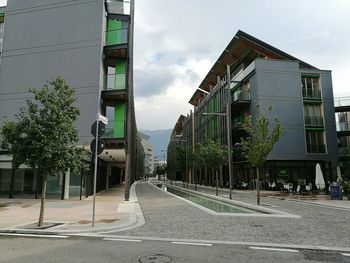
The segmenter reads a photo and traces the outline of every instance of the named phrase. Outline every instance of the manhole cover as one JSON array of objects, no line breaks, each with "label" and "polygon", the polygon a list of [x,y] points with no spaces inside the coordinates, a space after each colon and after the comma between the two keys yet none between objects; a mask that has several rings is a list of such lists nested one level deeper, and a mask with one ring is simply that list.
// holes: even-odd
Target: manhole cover
[{"label": "manhole cover", "polygon": [[146,256],[139,258],[139,262],[142,263],[164,263],[175,262],[168,256],[160,254],[157,254],[155,255]]}]

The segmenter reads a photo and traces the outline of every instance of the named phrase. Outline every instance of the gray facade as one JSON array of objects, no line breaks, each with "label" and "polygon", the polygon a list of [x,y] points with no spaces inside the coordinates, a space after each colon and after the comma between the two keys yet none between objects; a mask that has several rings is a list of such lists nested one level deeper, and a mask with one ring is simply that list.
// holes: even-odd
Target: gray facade
[{"label": "gray facade", "polygon": [[[103,137],[105,149],[98,157],[97,191],[125,181],[125,198],[128,199],[130,185],[143,174],[143,152],[140,140],[137,135],[133,98],[132,94],[133,90],[133,24],[134,6],[133,1],[107,0],[77,0],[73,1],[61,0],[11,0],[6,7],[0,9],[0,18],[4,17],[4,31],[0,67],[0,124],[7,120],[15,120],[15,116],[28,99],[32,99],[29,87],[41,88],[44,84],[60,75],[76,90],[77,102],[80,112],[76,125],[79,132],[79,140],[76,144],[88,150],[92,139],[90,126],[95,122],[98,112],[110,118]],[[11,189],[20,194],[25,193],[31,194],[39,188],[40,180],[33,170],[25,166],[26,172],[19,171],[17,176],[11,175],[11,157],[6,149],[0,149],[0,188],[0,194],[6,194]],[[57,194],[61,192],[65,199],[72,185],[78,189],[85,189],[85,195],[92,193],[92,173],[80,175],[60,175],[49,179],[48,193]]]},{"label": "gray facade", "polygon": [[96,118],[98,97],[99,92],[102,87],[102,56],[104,28],[104,1],[89,1],[85,0],[75,1],[41,0],[32,1],[10,0],[6,9],[5,27],[2,58],[0,69],[0,122],[7,120],[12,120],[14,116],[25,103],[25,99],[30,99],[28,88],[33,87],[40,88],[47,81],[62,75],[77,92],[79,106],[81,114],[77,123],[80,137],[79,144],[89,144],[91,140],[90,126]]}]

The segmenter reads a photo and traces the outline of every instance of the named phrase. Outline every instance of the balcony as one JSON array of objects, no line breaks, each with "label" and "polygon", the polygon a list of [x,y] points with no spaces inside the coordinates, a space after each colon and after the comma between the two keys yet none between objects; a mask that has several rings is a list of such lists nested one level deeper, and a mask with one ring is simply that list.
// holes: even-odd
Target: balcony
[{"label": "balcony", "polygon": [[106,125],[105,133],[102,137],[105,143],[105,148],[108,149],[120,149],[125,148],[126,144],[125,133],[125,121],[109,121],[107,127]]},{"label": "balcony", "polygon": [[335,112],[349,112],[350,110],[350,97],[343,97],[341,98],[337,98],[334,100]]},{"label": "balcony", "polygon": [[130,15],[130,3],[129,1],[111,0],[106,0],[106,5],[107,11],[110,15],[111,14]]},{"label": "balcony", "polygon": [[350,148],[348,147],[339,147],[338,152],[339,150],[339,155],[342,156],[350,156]]},{"label": "balcony", "polygon": [[106,32],[106,44],[104,47],[104,51],[106,64],[107,66],[111,66],[113,67],[116,60],[120,59],[124,59],[124,60],[128,58],[128,30],[129,29],[126,28],[122,29],[110,30]]},{"label": "balcony", "polygon": [[336,123],[336,128],[337,132],[349,132],[350,130],[350,123],[348,122],[338,122],[340,123]]},{"label": "balcony", "polygon": [[245,105],[250,105],[251,101],[250,100],[250,92],[248,91],[237,91],[239,92],[234,92],[232,96],[232,109],[236,110],[239,108],[240,108]]},{"label": "balcony", "polygon": [[302,88],[303,97],[304,99],[321,100],[321,91],[319,90],[303,89]]},{"label": "balcony", "polygon": [[127,98],[126,83],[126,74],[109,74],[104,76],[104,89],[102,92],[102,96],[103,102],[105,105],[112,106],[117,102],[125,102]]},{"label": "balcony", "polygon": [[322,127],[324,126],[323,117],[319,116],[305,116],[305,125],[307,126],[318,127]]},{"label": "balcony", "polygon": [[326,148],[325,144],[307,144],[307,153],[326,153]]}]

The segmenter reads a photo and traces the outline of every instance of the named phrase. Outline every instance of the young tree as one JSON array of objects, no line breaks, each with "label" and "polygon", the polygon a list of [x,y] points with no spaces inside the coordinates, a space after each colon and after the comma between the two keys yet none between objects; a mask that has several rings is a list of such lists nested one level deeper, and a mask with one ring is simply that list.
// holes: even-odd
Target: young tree
[{"label": "young tree", "polygon": [[72,146],[78,139],[78,132],[75,126],[75,122],[79,115],[79,111],[78,107],[74,105],[76,101],[75,91],[66,82],[61,76],[44,85],[43,89],[29,89],[34,96],[34,100],[27,100],[27,107],[22,107],[18,115],[16,115],[16,121],[4,122],[1,132],[2,140],[2,146],[10,151],[13,156],[13,167],[17,168],[21,163],[33,168],[37,168],[42,179],[42,189],[40,213],[38,223],[39,228],[43,223],[46,194],[47,176],[55,176],[65,172],[69,167],[72,173],[79,172],[85,167],[83,158],[85,153],[84,149]]},{"label": "young tree", "polygon": [[[244,130],[248,133],[248,138],[241,138],[241,143],[242,151],[244,156],[248,161],[251,166],[255,168],[257,177],[256,187],[257,189],[257,205],[260,205],[260,177],[259,170],[268,155],[272,150],[274,146],[284,134],[284,131],[280,122],[276,117],[274,123],[274,127],[271,126],[269,118],[265,115],[260,112],[259,106],[257,106],[257,114],[255,119],[253,121],[251,116],[247,117],[245,122],[243,125]],[[272,109],[270,106],[269,110],[271,113]]]},{"label": "young tree", "polygon": [[226,164],[228,160],[228,155],[227,148],[222,146],[219,144],[211,140],[209,140],[206,145],[201,145],[199,148],[199,156],[200,163],[205,163],[206,167],[213,167],[215,171],[216,185],[216,195],[218,195],[218,168],[222,165]]}]

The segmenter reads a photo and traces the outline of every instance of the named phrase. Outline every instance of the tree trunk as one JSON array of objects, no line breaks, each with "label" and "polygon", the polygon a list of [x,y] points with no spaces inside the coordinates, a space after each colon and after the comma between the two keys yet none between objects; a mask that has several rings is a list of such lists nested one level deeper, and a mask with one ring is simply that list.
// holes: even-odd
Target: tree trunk
[{"label": "tree trunk", "polygon": [[218,177],[218,173],[217,169],[215,169],[216,179],[215,177],[216,181],[216,196],[218,196],[218,184],[219,186]]},{"label": "tree trunk", "polygon": [[47,176],[48,175],[44,174],[42,176],[42,186],[41,201],[40,212],[38,225],[40,228],[43,224],[44,216],[45,205],[46,197],[47,177]]},{"label": "tree trunk", "polygon": [[12,170],[11,177],[10,186],[9,197],[10,199],[14,197],[13,195],[14,189],[15,174],[15,170],[16,171],[14,167],[12,165]]},{"label": "tree trunk", "polygon": [[206,166],[205,166],[204,170],[205,168],[204,172],[205,182],[205,186],[209,185],[208,184],[208,170]]},{"label": "tree trunk", "polygon": [[260,205],[260,180],[259,167],[256,167],[257,180],[256,181],[257,197],[257,205]]}]

